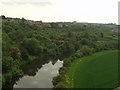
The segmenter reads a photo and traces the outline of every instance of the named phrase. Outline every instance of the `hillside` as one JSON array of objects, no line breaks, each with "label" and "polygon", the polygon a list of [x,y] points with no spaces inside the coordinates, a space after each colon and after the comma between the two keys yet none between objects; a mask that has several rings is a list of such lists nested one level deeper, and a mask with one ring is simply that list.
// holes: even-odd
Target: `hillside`
[{"label": "hillside", "polygon": [[15,78],[17,78],[22,77],[25,72],[22,69],[23,66],[29,63],[31,63],[38,59],[42,64],[43,60],[45,61],[55,58],[53,59],[63,58],[71,56],[76,53],[77,53],[79,57],[80,53],[79,50],[83,50],[83,55],[81,56],[92,53],[104,50],[115,49],[119,48],[118,47],[118,35],[117,33],[112,31],[113,29],[116,30],[117,25],[113,25],[112,28],[107,25],[103,24],[80,23],[66,22],[58,22],[46,23],[41,21],[37,21],[27,20],[23,18],[22,19],[16,18],[3,17],[2,22],[2,38],[3,62],[2,66],[3,76],[3,87],[4,87],[8,84]]}]

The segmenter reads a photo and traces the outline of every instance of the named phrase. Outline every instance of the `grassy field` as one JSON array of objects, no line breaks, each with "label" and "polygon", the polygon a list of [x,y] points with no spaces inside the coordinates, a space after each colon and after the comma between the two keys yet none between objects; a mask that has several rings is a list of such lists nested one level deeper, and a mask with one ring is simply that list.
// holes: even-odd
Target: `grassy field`
[{"label": "grassy field", "polygon": [[65,75],[65,82],[67,82],[68,86],[68,87],[73,88],[114,88],[118,86],[118,51],[116,50],[112,51],[107,51],[99,52],[94,54],[77,60],[72,63],[71,66],[68,71]]}]

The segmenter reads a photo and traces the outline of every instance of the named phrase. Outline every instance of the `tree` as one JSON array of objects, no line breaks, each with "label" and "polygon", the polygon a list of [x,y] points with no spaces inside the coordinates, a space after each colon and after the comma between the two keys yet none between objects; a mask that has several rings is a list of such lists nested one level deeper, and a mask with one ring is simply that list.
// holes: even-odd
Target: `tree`
[{"label": "tree", "polygon": [[1,15],[2,19],[5,19],[6,18],[5,15]]},{"label": "tree", "polygon": [[81,44],[84,45],[88,45],[89,44],[89,40],[85,38],[82,38],[81,40]]},{"label": "tree", "polygon": [[105,49],[105,42],[103,41],[98,41],[95,43],[95,47],[96,51],[101,51]]},{"label": "tree", "polygon": [[59,76],[54,77],[52,82],[54,86],[55,85],[56,86],[58,82],[62,80],[62,76],[61,75],[57,75]]},{"label": "tree", "polygon": [[104,35],[101,31],[100,35],[103,39]]},{"label": "tree", "polygon": [[24,39],[23,43],[22,44],[25,49],[27,49],[28,53],[32,55],[34,55],[38,52],[36,52],[39,45],[39,41],[37,39],[33,38],[28,38],[30,39]]},{"label": "tree", "polygon": [[21,53],[18,47],[12,47],[11,50],[11,57],[15,60],[16,59],[20,59],[21,55]]},{"label": "tree", "polygon": [[9,56],[3,56],[2,65],[2,71],[3,73],[7,73],[11,68],[11,64],[13,63],[13,58]]},{"label": "tree", "polygon": [[83,54],[84,55],[88,55],[93,53],[94,51],[94,49],[87,46],[82,46],[80,49],[80,50]]},{"label": "tree", "polygon": [[22,16],[22,20],[24,23],[25,20]]},{"label": "tree", "polygon": [[28,60],[29,55],[28,51],[24,48],[22,46],[21,51],[21,56],[23,60]]}]

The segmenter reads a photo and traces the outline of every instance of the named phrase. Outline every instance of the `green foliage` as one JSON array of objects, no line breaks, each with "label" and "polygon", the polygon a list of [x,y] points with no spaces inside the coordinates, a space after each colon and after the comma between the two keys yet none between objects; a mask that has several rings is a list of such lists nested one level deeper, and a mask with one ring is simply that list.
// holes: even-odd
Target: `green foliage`
[{"label": "green foliage", "polygon": [[94,51],[94,49],[87,46],[82,46],[80,49],[81,53],[82,51],[83,56],[92,54]]},{"label": "green foliage", "polygon": [[2,71],[3,73],[7,73],[11,68],[11,63],[13,62],[13,58],[11,57],[4,56],[2,62]]},{"label": "green foliage", "polygon": [[57,84],[55,88],[59,89],[57,88],[61,89],[60,88],[62,89],[65,88],[69,88],[65,85],[67,84],[62,83],[58,83],[60,84]]},{"label": "green foliage", "polygon": [[[116,49],[118,45],[117,40],[118,40],[118,36],[109,30],[112,30],[108,26],[102,25],[98,27],[96,24],[96,26],[91,24],[85,25],[81,23],[80,24],[64,23],[63,27],[61,29],[58,24],[59,23],[49,23],[48,26],[43,25],[44,23],[41,25],[36,22],[31,22],[24,19],[25,18],[19,19],[15,19],[5,18],[2,25],[3,29],[2,34],[2,42],[3,66],[2,64],[3,70],[3,81],[4,85],[11,81],[12,77],[18,77],[22,75],[23,73],[20,67],[27,63],[33,63],[31,62],[37,59],[38,60],[46,60],[51,58],[52,57],[70,56],[71,57],[65,59],[64,62],[64,67],[66,68],[62,68],[60,71],[61,74],[65,73],[72,61],[73,61],[84,56],[89,55],[97,51],[112,49]],[[60,83],[62,84],[57,85],[57,87],[65,87],[64,84]],[[55,83],[61,80],[60,78],[57,78]],[[50,26],[52,27],[47,27]]]},{"label": "green foliage", "polygon": [[34,55],[38,53],[36,52],[38,47],[39,47],[39,41],[37,39],[31,38],[30,39],[26,39],[22,41],[24,42],[22,44],[25,49],[30,53],[28,54],[33,54]]},{"label": "green foliage", "polygon": [[58,82],[62,80],[62,76],[60,75],[56,77],[54,77],[52,83],[53,81],[53,85],[57,85]]},{"label": "green foliage", "polygon": [[2,74],[3,78],[3,85],[7,84],[5,83],[10,83],[13,77],[14,78],[24,75],[23,74],[22,70],[19,69],[20,63],[18,60],[14,61],[12,57],[5,56],[3,57],[2,66],[2,70],[3,76]]},{"label": "green foliage", "polygon": [[21,53],[19,49],[20,48],[14,47],[11,48],[11,53],[10,53],[12,58],[15,60],[16,59],[20,59],[21,55]]}]

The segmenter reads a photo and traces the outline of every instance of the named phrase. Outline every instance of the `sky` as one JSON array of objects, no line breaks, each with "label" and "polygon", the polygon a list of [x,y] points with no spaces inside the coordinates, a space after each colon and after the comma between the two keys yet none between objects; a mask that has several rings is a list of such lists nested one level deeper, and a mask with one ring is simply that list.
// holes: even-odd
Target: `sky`
[{"label": "sky", "polygon": [[1,15],[5,15],[7,17],[22,18],[23,16],[26,20],[27,19],[38,21],[41,20],[44,22],[70,22],[74,21],[81,22],[98,23],[118,23],[118,4],[119,0],[0,0],[0,4],[1,8],[0,9],[0,13]]}]

